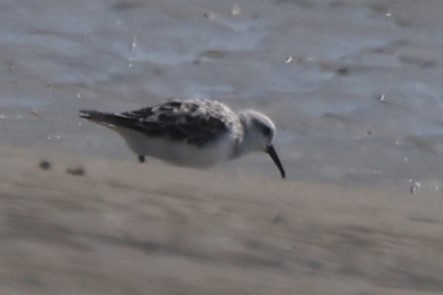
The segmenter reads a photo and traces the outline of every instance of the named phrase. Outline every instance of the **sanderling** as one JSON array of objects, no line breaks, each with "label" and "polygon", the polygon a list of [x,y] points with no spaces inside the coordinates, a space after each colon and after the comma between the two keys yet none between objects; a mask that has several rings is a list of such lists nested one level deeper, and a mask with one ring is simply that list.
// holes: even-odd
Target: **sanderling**
[{"label": "sanderling", "polygon": [[236,114],[231,109],[221,102],[203,99],[196,100],[175,100],[129,112],[118,113],[106,113],[90,110],[80,110],[80,116],[93,122],[107,127],[119,133],[125,140],[130,149],[137,155],[139,162],[143,163],[146,156],[158,158],[166,162],[180,166],[199,168],[209,167],[218,163],[234,159],[254,151],[264,151],[269,155],[279,170],[282,178],[285,178],[285,171],[272,143],[276,128],[272,120],[265,115],[254,110],[246,110]]}]

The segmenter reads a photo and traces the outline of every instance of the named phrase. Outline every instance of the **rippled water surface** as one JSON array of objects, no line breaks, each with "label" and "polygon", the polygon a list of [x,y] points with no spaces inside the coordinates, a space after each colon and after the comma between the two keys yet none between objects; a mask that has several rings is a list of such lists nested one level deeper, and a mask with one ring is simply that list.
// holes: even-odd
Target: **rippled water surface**
[{"label": "rippled water surface", "polygon": [[[442,81],[443,43],[443,1],[435,0],[420,1],[406,0],[402,1],[252,0],[227,1],[179,0],[162,1],[134,0],[62,0],[0,0],[0,139],[2,143],[87,153],[101,157],[118,157],[136,161],[120,138],[107,130],[79,120],[77,113],[80,108],[94,108],[109,111],[122,111],[148,105],[174,97],[185,98],[211,97],[224,101],[236,109],[256,108],[269,114],[280,128],[276,142],[290,179],[330,182],[349,185],[388,186],[407,190],[411,183],[421,182],[438,190],[443,176],[443,85]],[[262,155],[252,155],[235,162],[215,168],[215,170],[279,177],[269,158]]]}]

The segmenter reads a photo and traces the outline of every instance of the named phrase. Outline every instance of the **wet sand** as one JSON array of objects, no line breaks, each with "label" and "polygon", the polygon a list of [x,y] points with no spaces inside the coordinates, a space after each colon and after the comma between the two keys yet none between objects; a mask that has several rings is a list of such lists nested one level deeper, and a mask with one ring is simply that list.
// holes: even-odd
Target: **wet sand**
[{"label": "wet sand", "polygon": [[64,153],[0,146],[0,235],[0,294],[344,294],[441,294],[443,289],[443,199],[441,195],[419,192],[415,194],[349,188],[268,178],[232,177],[212,171],[197,171],[166,166],[154,162],[142,165],[135,162],[93,158]]}]

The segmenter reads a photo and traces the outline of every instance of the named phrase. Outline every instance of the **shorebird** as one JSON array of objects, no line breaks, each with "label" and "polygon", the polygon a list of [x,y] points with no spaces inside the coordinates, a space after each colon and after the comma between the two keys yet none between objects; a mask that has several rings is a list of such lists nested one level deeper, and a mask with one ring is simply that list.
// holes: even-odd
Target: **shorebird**
[{"label": "shorebird", "polygon": [[272,142],[276,129],[275,125],[271,119],[262,113],[254,110],[247,110],[236,113],[223,103],[217,101],[204,99],[193,99],[191,100],[174,100],[148,107],[132,111],[120,113],[106,113],[93,110],[80,110],[80,116],[93,122],[107,127],[121,135],[129,147],[138,157],[138,161],[143,163],[146,156],[157,158],[174,165],[197,168],[206,168],[225,161],[232,160],[249,153],[257,151],[267,152],[279,170],[281,177],[285,179],[285,171]]}]

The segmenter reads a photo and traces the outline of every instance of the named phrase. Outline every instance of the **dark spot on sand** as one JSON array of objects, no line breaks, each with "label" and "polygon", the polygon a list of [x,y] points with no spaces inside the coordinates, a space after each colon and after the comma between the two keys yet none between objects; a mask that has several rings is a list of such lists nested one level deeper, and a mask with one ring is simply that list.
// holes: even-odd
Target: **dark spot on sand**
[{"label": "dark spot on sand", "polygon": [[84,176],[86,173],[85,169],[82,167],[71,167],[73,168],[68,168],[66,169],[66,173],[74,176]]},{"label": "dark spot on sand", "polygon": [[342,68],[338,68],[336,71],[337,74],[341,75],[345,75],[349,74],[349,69],[345,67],[340,67]]},{"label": "dark spot on sand", "polygon": [[39,168],[46,171],[51,170],[51,166],[52,166],[50,162],[46,160],[41,160],[39,163]]}]

